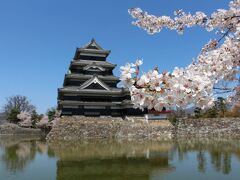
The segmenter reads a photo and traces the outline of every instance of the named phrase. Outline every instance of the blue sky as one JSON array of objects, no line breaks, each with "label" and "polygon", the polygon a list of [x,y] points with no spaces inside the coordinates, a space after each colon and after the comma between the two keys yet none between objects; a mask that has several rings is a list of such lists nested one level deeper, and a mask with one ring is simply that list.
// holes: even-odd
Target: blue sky
[{"label": "blue sky", "polygon": [[185,34],[180,36],[174,31],[164,30],[160,33],[155,35],[148,35],[146,32],[131,24],[132,19],[128,13],[128,8],[139,7],[155,15],[173,15],[173,11],[177,9],[182,9],[188,12],[203,11],[208,14],[217,9],[227,7],[229,1],[225,0],[119,0],[37,0],[1,0],[0,7],[0,106],[4,105],[6,97],[18,94],[27,96],[37,108],[38,112],[45,113],[48,108],[57,105],[57,88],[62,86],[64,75],[67,71],[70,62],[73,57],[76,47],[80,47],[84,45],[93,38],[105,49],[110,49],[112,52],[108,59],[110,62],[118,64],[114,74],[119,75],[119,67],[127,62],[132,62],[139,57],[144,60],[143,70],[146,71],[157,65],[160,70],[167,70],[171,71],[175,66],[185,66],[191,62],[192,58],[197,56],[201,48],[214,35],[199,28],[188,29]]}]

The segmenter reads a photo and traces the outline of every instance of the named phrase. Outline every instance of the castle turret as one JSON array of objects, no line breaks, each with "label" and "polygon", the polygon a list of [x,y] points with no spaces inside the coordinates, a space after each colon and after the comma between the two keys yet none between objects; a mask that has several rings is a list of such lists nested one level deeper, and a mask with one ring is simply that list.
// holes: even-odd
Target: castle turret
[{"label": "castle turret", "polygon": [[63,87],[58,89],[58,109],[62,111],[62,115],[68,115],[103,116],[114,116],[137,115],[142,115],[145,113],[140,110],[131,108],[133,107],[130,100],[130,95],[128,90],[124,88],[118,88],[116,84],[120,81],[119,78],[113,75],[113,70],[116,66],[116,64],[113,64],[106,61],[107,56],[110,54],[110,50],[105,50],[100,46],[96,42],[93,38],[90,43],[85,46],[81,48],[77,48],[75,54],[74,59],[70,62],[69,72],[65,76],[64,80]]}]

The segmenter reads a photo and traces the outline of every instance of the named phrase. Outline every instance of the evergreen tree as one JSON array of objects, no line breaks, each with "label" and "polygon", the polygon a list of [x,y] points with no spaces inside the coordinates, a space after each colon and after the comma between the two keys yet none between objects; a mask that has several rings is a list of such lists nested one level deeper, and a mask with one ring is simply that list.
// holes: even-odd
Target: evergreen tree
[{"label": "evergreen tree", "polygon": [[202,109],[198,107],[196,107],[194,111],[195,115],[195,118],[200,118],[202,115]]},{"label": "evergreen tree", "polygon": [[218,110],[218,114],[223,117],[225,117],[225,112],[227,111],[227,107],[225,101],[226,100],[222,97],[218,97],[216,102],[217,110]]},{"label": "evergreen tree", "polygon": [[17,115],[21,112],[16,108],[12,109],[11,109],[9,113],[8,113],[6,118],[8,118],[6,119],[12,123],[18,123],[20,121],[17,117]]},{"label": "evergreen tree", "polygon": [[56,111],[56,108],[54,107],[50,108],[47,110],[47,115],[49,119],[49,121],[52,121],[54,119]]},{"label": "evergreen tree", "polygon": [[217,106],[212,106],[214,107],[210,108],[207,110],[206,111],[204,114],[205,117],[210,118],[216,118],[218,115],[218,111],[216,107]]}]

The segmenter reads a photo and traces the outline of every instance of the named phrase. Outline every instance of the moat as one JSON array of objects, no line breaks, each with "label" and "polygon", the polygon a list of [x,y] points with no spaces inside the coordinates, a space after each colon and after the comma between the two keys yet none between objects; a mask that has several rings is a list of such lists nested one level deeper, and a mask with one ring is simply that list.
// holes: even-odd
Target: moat
[{"label": "moat", "polygon": [[159,141],[156,142],[152,141],[110,141],[102,140],[59,142],[48,143],[44,140],[37,138],[22,137],[4,136],[0,136],[0,169],[1,179],[8,180],[24,180],[26,179],[39,180],[43,179],[48,180],[74,180],[82,179],[86,180],[95,179],[114,180],[123,179],[152,180],[165,179],[169,180],[174,179],[239,179],[240,175],[239,166],[240,168],[240,140],[206,139],[189,139],[187,142],[186,139]]}]

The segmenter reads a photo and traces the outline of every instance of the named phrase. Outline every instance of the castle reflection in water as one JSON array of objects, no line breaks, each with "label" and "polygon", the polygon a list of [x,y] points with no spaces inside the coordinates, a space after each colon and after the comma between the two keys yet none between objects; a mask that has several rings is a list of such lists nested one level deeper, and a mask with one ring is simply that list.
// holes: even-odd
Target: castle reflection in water
[{"label": "castle reflection in water", "polygon": [[177,170],[176,162],[180,162],[186,160],[190,154],[194,153],[194,159],[191,159],[193,166],[198,167],[198,172],[203,173],[210,167],[215,171],[224,174],[231,174],[232,156],[240,162],[240,141],[218,140],[211,140],[205,139],[197,140],[193,139],[187,140],[166,141],[156,142],[152,141],[144,142],[132,142],[126,141],[122,142],[110,141],[66,142],[47,143],[39,139],[6,137],[0,137],[0,165],[2,165],[11,173],[19,173],[26,171],[31,166],[31,162],[36,161],[38,153],[46,155],[48,159],[56,159],[56,168],[54,172],[57,180],[94,179],[102,179],[106,180],[111,179],[130,179],[147,180],[154,176],[159,177],[167,175]]}]

